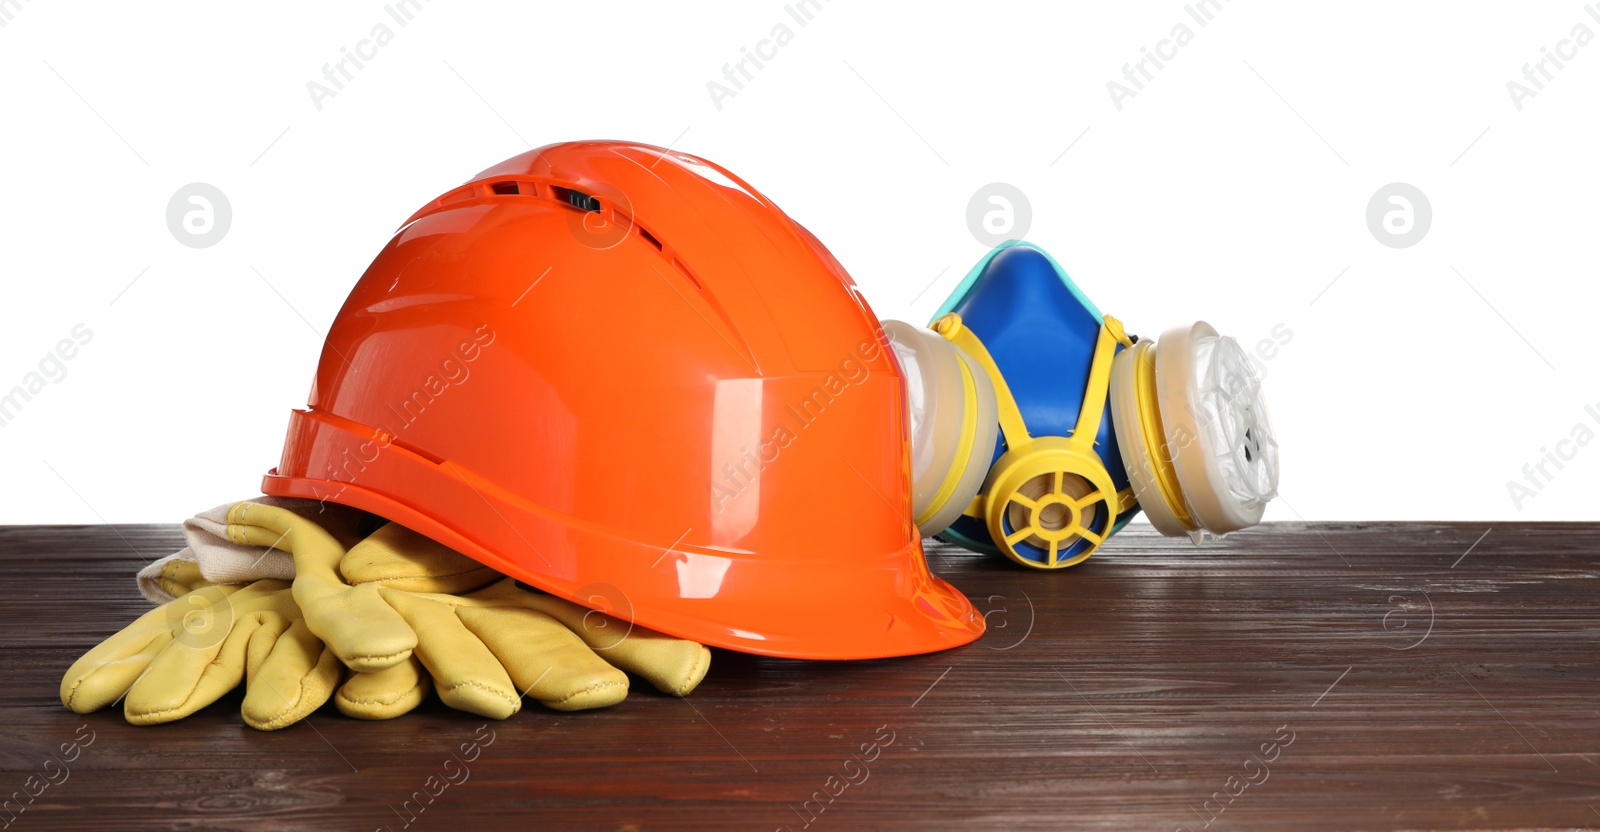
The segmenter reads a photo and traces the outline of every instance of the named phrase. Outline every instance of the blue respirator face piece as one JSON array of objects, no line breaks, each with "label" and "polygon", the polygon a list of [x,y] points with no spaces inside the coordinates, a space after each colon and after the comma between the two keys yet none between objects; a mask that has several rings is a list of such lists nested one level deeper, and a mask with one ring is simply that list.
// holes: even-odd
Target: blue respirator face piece
[{"label": "blue respirator face piece", "polygon": [[1159,342],[1130,338],[1116,318],[1102,314],[1048,254],[1033,245],[1010,240],[982,258],[938,311],[927,330],[891,320],[884,328],[906,378],[912,450],[914,512],[920,531],[977,551],[997,552],[1030,567],[1057,568],[1081,562],[1142,510],[1159,532],[1168,536],[1225,534],[1258,523],[1278,484],[1277,448],[1254,367],[1239,346],[1203,322],[1166,331]]},{"label": "blue respirator face piece", "polygon": [[[1047,252],[1021,241],[1009,241],[987,254],[938,310],[935,319],[953,312],[982,341],[1008,386],[1031,436],[1070,436],[1075,433],[1104,316]],[[1108,399],[1095,436],[1095,449],[1119,492],[1130,485],[1117,446]],[[972,550],[999,552],[982,517],[964,515],[938,536]],[[1042,562],[1047,558],[1046,549],[1024,540],[1016,546],[1024,557]],[[1008,449],[1004,435],[998,437],[990,462],[998,461]],[[1114,533],[1137,513],[1132,510],[1117,518],[1109,533]],[[1082,539],[1061,555],[1069,559],[1091,543]]]}]

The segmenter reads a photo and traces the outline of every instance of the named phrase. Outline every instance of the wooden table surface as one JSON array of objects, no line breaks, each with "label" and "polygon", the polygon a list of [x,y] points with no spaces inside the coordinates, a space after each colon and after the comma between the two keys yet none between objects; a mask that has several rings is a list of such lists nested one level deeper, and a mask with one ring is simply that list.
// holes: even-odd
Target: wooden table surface
[{"label": "wooden table surface", "polygon": [[[176,725],[132,728],[116,710],[78,717],[58,704],[59,677],[76,656],[147,609],[130,579],[137,566],[180,545],[176,526],[0,527],[0,798],[52,782],[14,821],[0,811],[4,830],[177,828],[274,829],[945,829],[1600,829],[1600,525],[1274,524],[1198,549],[1134,527],[1080,568],[1042,574],[939,545],[930,549],[930,564],[987,610],[990,630],[977,645],[916,658],[850,663],[789,662],[717,651],[707,680],[686,701],[658,695],[641,684],[625,703],[607,711],[560,715],[531,703],[510,721],[489,722],[430,703],[401,720],[373,724],[344,718],[330,707],[286,731],[262,734],[241,724],[237,694]],[[64,767],[51,755],[77,740],[80,752]],[[459,759],[476,736],[476,758]]]}]

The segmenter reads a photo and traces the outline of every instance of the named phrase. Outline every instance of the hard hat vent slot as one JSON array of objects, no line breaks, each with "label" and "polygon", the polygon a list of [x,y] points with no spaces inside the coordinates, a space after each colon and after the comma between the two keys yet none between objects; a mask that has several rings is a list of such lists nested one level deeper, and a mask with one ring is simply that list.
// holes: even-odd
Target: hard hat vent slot
[{"label": "hard hat vent slot", "polygon": [[594,196],[575,190],[559,187],[552,187],[553,192],[557,199],[563,200],[573,207],[588,212],[599,211],[601,207],[599,200]]},{"label": "hard hat vent slot", "polygon": [[643,239],[659,251],[662,249],[662,243],[653,235],[646,230],[641,226],[637,226],[638,233]]},{"label": "hard hat vent slot", "polygon": [[492,190],[494,194],[501,195],[516,195],[520,193],[519,187],[517,182],[500,182],[492,184]]}]

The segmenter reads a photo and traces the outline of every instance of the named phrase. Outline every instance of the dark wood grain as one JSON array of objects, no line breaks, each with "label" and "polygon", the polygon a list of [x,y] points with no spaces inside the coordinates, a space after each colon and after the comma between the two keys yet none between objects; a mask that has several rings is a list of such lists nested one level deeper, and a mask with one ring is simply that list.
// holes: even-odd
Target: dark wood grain
[{"label": "dark wood grain", "polygon": [[[559,715],[531,704],[518,716],[483,729],[494,740],[463,768],[451,755],[486,722],[430,703],[417,713],[385,724],[349,720],[327,707],[305,724],[268,734],[242,726],[236,695],[177,725],[134,729],[115,711],[76,717],[58,703],[59,676],[78,654],[146,609],[129,576],[141,564],[178,546],[175,527],[0,527],[0,797],[19,791],[83,725],[95,740],[7,829],[215,828],[220,829],[802,829],[843,830],[882,828],[1172,829],[1218,829],[1600,829],[1600,526],[1592,525],[1269,525],[1199,549],[1132,528],[1084,566],[1045,575],[938,545],[929,562],[989,612],[990,634],[966,649],[906,659],[837,664],[771,660],[718,651],[708,679],[687,701],[639,690],[611,711]],[[418,814],[416,797],[432,775],[457,779]],[[818,814],[816,797],[854,780]],[[875,736],[894,739],[860,761]]]}]

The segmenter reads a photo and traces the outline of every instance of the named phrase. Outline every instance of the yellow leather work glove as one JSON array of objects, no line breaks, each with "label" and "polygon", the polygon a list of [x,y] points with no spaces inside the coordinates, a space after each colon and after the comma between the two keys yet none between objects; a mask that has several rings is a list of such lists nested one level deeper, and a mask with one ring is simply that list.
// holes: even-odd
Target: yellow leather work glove
[{"label": "yellow leather work glove", "polygon": [[506,718],[519,711],[523,694],[557,710],[579,710],[614,705],[627,697],[629,672],[644,678],[661,691],[682,697],[694,690],[709,668],[710,652],[702,645],[649,630],[542,593],[521,589],[509,577],[477,592],[460,596],[441,583],[430,593],[424,575],[456,573],[454,589],[499,573],[449,568],[477,563],[399,524],[389,523],[349,550],[342,560],[327,543],[296,553],[295,595],[305,612],[308,626],[326,641],[343,663],[360,672],[380,671],[414,658],[427,668],[443,701],[452,707],[493,718]]},{"label": "yellow leather work glove", "polygon": [[[552,709],[572,711],[604,707],[622,702],[629,690],[628,672],[640,676],[663,692],[682,697],[694,690],[709,669],[710,653],[703,645],[642,628],[546,594],[524,590],[510,577],[484,590],[465,596],[413,593],[383,587],[378,593],[419,634],[415,655],[434,677],[441,699],[452,707],[500,720],[518,712],[524,695]],[[352,630],[347,637],[352,649],[359,650],[360,632]]]},{"label": "yellow leather work glove", "polygon": [[[246,722],[257,729],[272,730],[293,724],[326,702],[342,672],[335,657],[306,626],[287,581],[270,580],[214,585],[204,580],[195,561],[174,560],[164,565],[155,581],[176,599],[147,613],[88,652],[66,672],[59,692],[65,706],[81,714],[104,708],[125,696],[125,717],[134,725],[175,721],[204,707],[245,681],[246,694],[240,709]],[[372,719],[388,718],[408,712],[424,699],[432,686],[417,660],[395,663],[381,672],[354,676],[339,690],[338,707],[348,715]],[[329,536],[314,522],[286,510],[242,502],[233,508],[242,519],[269,509],[281,525],[298,530],[297,534],[275,533],[259,543],[293,553],[297,541],[320,542]],[[392,566],[377,559],[368,566],[378,574],[398,574],[434,566],[409,562]]]},{"label": "yellow leather work glove", "polygon": [[124,713],[130,724],[145,725],[176,721],[204,707],[245,681],[246,694],[240,709],[246,722],[257,729],[270,730],[289,726],[325,703],[338,681],[341,668],[333,655],[307,628],[293,602],[288,582],[262,579],[245,585],[204,585],[144,615],[85,654],[65,674],[60,691],[63,704],[77,713],[93,712],[125,697]]}]

